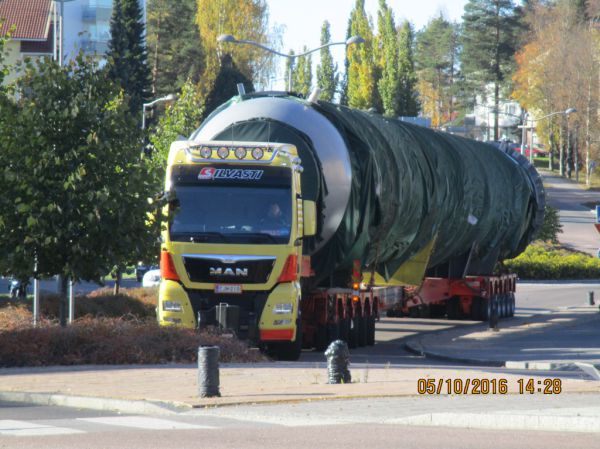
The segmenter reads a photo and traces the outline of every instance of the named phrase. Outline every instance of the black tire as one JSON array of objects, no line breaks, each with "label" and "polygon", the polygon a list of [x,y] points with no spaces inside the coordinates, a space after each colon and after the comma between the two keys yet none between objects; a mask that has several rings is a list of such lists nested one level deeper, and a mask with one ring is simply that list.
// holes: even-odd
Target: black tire
[{"label": "black tire", "polygon": [[481,298],[481,320],[485,322],[489,321],[490,317],[491,317],[492,307],[492,303],[490,299],[488,298]]},{"label": "black tire", "polygon": [[360,316],[355,319],[357,320],[358,336],[357,346],[360,347],[364,347],[366,344],[366,321],[365,317],[361,316]]},{"label": "black tire", "polygon": [[431,318],[431,310],[430,306],[426,304],[422,304],[417,307],[418,311],[418,317],[428,319],[426,318]]},{"label": "black tire", "polygon": [[472,320],[481,321],[482,319],[482,298],[478,297],[475,297],[472,299],[471,312],[470,316]]},{"label": "black tire", "polygon": [[360,317],[354,317],[350,319],[350,326],[348,342],[347,341],[349,349],[357,348],[359,344],[359,337],[358,318]]},{"label": "black tire", "polygon": [[510,292],[512,293],[509,293],[509,298],[510,310],[509,317],[514,317],[515,313],[516,305],[516,299],[514,293]]},{"label": "black tire", "polygon": [[315,334],[315,349],[320,352],[325,351],[328,345],[327,333],[327,329],[326,325],[317,324],[317,328]]},{"label": "black tire", "polygon": [[328,323],[327,326],[327,337],[328,345],[332,342],[337,340],[340,339],[340,322],[339,320],[334,323]]},{"label": "black tire", "polygon": [[342,319],[340,320],[339,333],[339,339],[343,340],[344,341],[349,345],[350,324],[350,320],[348,319]]},{"label": "black tire", "polygon": [[508,317],[508,298],[506,294],[501,294],[500,296],[499,294],[500,306],[500,318],[504,318]]},{"label": "black tire", "polygon": [[447,305],[447,316],[449,320],[458,320],[462,318],[462,315],[460,307],[460,301],[458,297],[453,297],[448,300]]},{"label": "black tire", "polygon": [[367,340],[366,344],[369,346],[373,346],[375,343],[375,328],[376,324],[375,319],[375,315],[371,315],[367,317]]},{"label": "black tire", "polygon": [[269,345],[269,353],[279,360],[284,361],[297,361],[300,357],[302,349],[302,337],[301,324],[298,320],[297,328],[296,337],[293,341],[289,342],[282,342],[274,343]]}]

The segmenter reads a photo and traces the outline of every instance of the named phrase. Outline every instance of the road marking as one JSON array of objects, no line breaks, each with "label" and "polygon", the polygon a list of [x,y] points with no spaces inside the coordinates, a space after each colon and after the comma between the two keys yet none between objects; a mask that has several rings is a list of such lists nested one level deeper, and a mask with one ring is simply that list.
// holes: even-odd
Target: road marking
[{"label": "road marking", "polygon": [[214,429],[214,426],[198,425],[185,423],[174,421],[155,418],[139,416],[118,416],[116,417],[80,418],[77,420],[93,423],[135,428],[153,430],[164,430],[177,429],[181,430],[192,429]]},{"label": "road marking", "polygon": [[0,420],[0,435],[15,436],[40,436],[59,435],[83,433],[82,431],[74,429],[44,425],[30,422],[13,420]]}]

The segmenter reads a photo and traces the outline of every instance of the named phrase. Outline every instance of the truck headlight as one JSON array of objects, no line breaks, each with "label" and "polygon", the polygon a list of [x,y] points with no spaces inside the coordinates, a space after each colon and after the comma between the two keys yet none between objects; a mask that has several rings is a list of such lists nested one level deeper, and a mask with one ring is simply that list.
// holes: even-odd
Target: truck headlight
[{"label": "truck headlight", "polygon": [[291,314],[293,311],[293,304],[289,303],[278,303],[277,305],[276,303],[273,312],[275,314]]},{"label": "truck headlight", "polygon": [[173,301],[163,301],[163,311],[174,312],[180,312],[184,311],[182,306],[179,302]]}]

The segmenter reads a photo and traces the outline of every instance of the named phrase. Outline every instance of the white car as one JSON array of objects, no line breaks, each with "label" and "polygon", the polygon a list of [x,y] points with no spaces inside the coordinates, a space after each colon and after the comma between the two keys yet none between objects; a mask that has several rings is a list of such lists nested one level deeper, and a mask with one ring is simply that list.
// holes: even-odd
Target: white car
[{"label": "white car", "polygon": [[160,283],[161,279],[161,274],[159,269],[155,269],[147,272],[143,275],[142,283],[142,287],[158,287]]}]

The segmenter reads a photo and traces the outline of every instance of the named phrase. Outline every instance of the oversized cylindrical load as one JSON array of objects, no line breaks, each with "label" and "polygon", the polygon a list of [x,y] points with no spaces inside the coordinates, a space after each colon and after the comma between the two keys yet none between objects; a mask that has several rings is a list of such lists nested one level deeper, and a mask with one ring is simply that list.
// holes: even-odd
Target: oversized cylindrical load
[{"label": "oversized cylindrical load", "polygon": [[318,235],[305,241],[305,252],[311,256],[317,280],[322,281],[338,272],[347,272],[355,260],[360,260],[364,271],[373,270],[388,279],[406,262],[419,255],[424,248],[434,248],[426,260],[430,273],[452,277],[453,264],[460,274],[490,274],[498,260],[514,257],[524,250],[543,221],[544,199],[543,187],[535,170],[519,155],[510,155],[490,145],[409,124],[393,119],[324,102],[311,103],[283,94],[263,94],[234,98],[216,110],[190,138],[197,141],[220,140],[292,143],[298,148],[304,170],[302,177],[303,198],[317,201],[319,214]]}]

